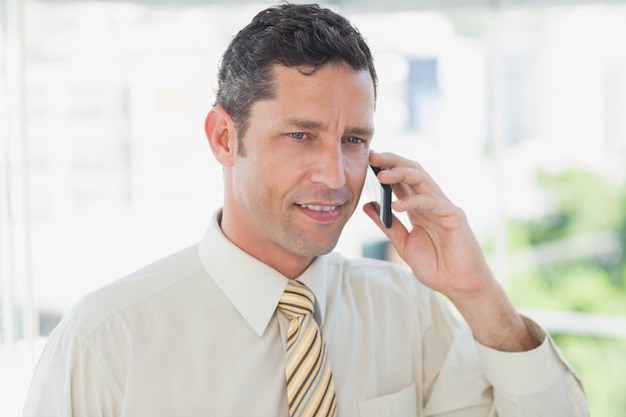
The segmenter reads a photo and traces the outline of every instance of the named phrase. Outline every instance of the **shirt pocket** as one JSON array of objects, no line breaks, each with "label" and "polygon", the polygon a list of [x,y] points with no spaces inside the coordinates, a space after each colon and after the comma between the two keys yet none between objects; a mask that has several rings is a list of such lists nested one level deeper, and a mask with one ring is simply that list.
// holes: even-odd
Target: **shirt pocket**
[{"label": "shirt pocket", "polygon": [[415,384],[413,383],[408,387],[400,391],[380,397],[367,400],[359,403],[358,408],[360,417],[413,417],[417,416],[417,398]]}]

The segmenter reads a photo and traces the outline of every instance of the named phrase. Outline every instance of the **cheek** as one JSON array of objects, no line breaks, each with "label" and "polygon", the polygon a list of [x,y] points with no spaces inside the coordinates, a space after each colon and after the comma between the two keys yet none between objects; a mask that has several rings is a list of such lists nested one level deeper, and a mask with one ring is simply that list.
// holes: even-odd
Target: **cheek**
[{"label": "cheek", "polygon": [[240,201],[245,202],[253,208],[258,207],[267,191],[266,189],[270,183],[268,178],[265,177],[267,171],[263,166],[249,157],[243,157],[238,160],[236,175],[237,190],[239,194]]},{"label": "cheek", "polygon": [[350,183],[351,188],[357,188],[360,190],[364,184],[368,167],[368,155],[366,152],[364,155],[360,155],[357,157],[351,158],[347,158],[345,162],[345,171],[347,176]]},{"label": "cheek", "polygon": [[276,207],[280,205],[284,199],[284,195],[288,191],[288,187],[285,183],[289,181],[290,176],[286,174],[285,170],[280,167],[274,166],[267,166],[263,164],[258,164],[256,169],[249,171],[246,180],[246,188],[249,194],[248,199],[260,210],[269,210],[270,207]]}]

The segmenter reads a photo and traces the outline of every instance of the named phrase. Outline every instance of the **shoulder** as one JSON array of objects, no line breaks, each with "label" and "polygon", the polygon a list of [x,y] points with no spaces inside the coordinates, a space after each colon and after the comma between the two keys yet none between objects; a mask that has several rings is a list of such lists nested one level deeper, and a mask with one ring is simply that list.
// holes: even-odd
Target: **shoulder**
[{"label": "shoulder", "polygon": [[130,274],[88,294],[69,310],[59,325],[58,329],[70,330],[75,334],[87,337],[106,321],[130,311],[139,309],[157,313],[167,309],[167,303],[177,299],[186,292],[194,293],[192,287],[201,285],[203,268],[198,258],[196,245],[190,247],[156,261]]},{"label": "shoulder", "polygon": [[335,285],[339,284],[342,288],[370,292],[380,295],[385,294],[393,296],[395,295],[405,298],[409,297],[415,300],[415,298],[426,299],[432,295],[432,291],[423,285],[406,266],[387,261],[369,258],[347,258],[334,252],[328,258],[329,277]]},{"label": "shoulder", "polygon": [[448,339],[457,331],[465,332],[466,328],[455,309],[444,297],[422,284],[408,267],[388,261],[367,258],[351,259],[332,253],[327,262],[329,270],[329,285],[327,292],[330,303],[339,303],[348,306],[348,310],[356,311],[361,319],[369,315],[374,315],[376,323],[385,323],[390,326],[397,322],[397,317],[404,317],[407,324],[413,319],[417,320],[421,329],[431,329],[438,334],[445,334]]}]

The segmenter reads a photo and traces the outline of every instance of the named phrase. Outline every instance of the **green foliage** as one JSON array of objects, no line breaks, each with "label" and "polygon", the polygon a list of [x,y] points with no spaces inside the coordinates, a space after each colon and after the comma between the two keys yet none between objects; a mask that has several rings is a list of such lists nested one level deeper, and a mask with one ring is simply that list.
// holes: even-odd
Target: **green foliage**
[{"label": "green foliage", "polygon": [[[542,171],[538,175],[538,185],[550,196],[554,206],[554,210],[548,217],[551,231],[562,237],[572,236],[577,234],[593,232],[610,229],[612,230],[624,224],[624,210],[623,203],[626,198],[624,194],[624,185],[612,185],[603,178],[584,171],[570,170],[559,175],[551,176]],[[532,237],[538,240],[543,235],[538,229],[534,231],[538,234]]]},{"label": "green foliage", "polygon": [[590,402],[591,415],[595,417],[610,417],[621,416],[626,408],[626,382],[623,377],[626,373],[626,340],[622,339],[598,338],[567,335],[552,335],[556,342],[571,365],[576,369],[578,373]]},{"label": "green foliage", "polygon": [[[510,249],[513,254],[523,252],[531,262],[513,270],[509,279],[509,291],[516,304],[521,307],[622,315],[626,315],[626,184],[615,184],[587,172],[570,170],[557,175],[538,174],[537,181],[550,203],[550,210],[542,217],[530,220],[512,220],[509,226]],[[626,410],[626,381],[623,377],[626,373],[626,340],[618,338],[602,338],[554,334],[555,339],[567,358],[579,372],[590,400],[592,415],[600,417],[615,416],[615,410]],[[576,245],[581,254],[572,252],[570,242],[577,240],[584,243]],[[614,243],[608,245],[584,244],[589,236],[589,242]],[[539,256],[545,253],[558,255],[551,260],[549,256]],[[542,261],[533,264],[533,259]]]},{"label": "green foliage", "polygon": [[605,270],[590,265],[567,268],[549,268],[551,276],[547,279],[544,273],[533,270],[518,274],[510,280],[509,290],[518,305],[530,308],[542,308],[554,310],[563,310],[609,314],[619,314],[626,315],[626,295],[623,289],[616,289]]}]

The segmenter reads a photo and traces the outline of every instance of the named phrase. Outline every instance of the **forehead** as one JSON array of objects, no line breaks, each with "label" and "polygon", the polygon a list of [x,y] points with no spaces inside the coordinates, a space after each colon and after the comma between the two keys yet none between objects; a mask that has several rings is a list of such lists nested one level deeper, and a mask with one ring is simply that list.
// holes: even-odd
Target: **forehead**
[{"label": "forehead", "polygon": [[288,87],[293,87],[297,85],[303,88],[322,84],[333,85],[341,84],[347,89],[357,94],[363,92],[374,95],[374,83],[369,72],[365,69],[361,70],[357,70],[345,63],[330,63],[323,66],[316,68],[307,65],[297,66],[286,66],[279,64],[275,64],[272,68],[271,72],[274,83],[279,89],[281,85]]},{"label": "forehead", "polygon": [[368,70],[356,70],[346,64],[330,64],[315,70],[309,67],[288,67],[281,65],[276,65],[272,72],[274,96],[268,100],[286,114],[299,113],[293,116],[303,116],[316,114],[321,117],[348,119],[352,122],[371,126],[375,103],[374,83]]}]

